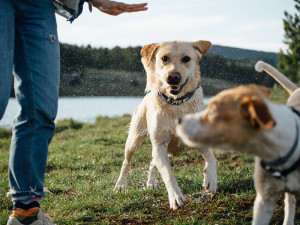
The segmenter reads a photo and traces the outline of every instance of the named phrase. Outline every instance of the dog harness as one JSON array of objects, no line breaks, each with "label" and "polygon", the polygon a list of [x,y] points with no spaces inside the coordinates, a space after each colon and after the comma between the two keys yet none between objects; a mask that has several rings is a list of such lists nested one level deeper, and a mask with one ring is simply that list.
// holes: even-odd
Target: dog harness
[{"label": "dog harness", "polygon": [[[267,162],[263,160],[261,160],[261,166],[267,171],[275,178],[285,180],[288,175],[300,166],[300,156],[299,158],[293,165],[288,168],[283,170],[278,170],[271,167],[282,165],[288,161],[292,156],[295,152],[297,148],[299,140],[299,126],[297,122],[296,123],[296,138],[293,145],[288,153],[284,157],[280,157],[280,158],[276,160],[271,162]],[[300,115],[299,113],[295,108],[291,107],[290,107],[293,112],[297,114],[300,119]]]},{"label": "dog harness", "polygon": [[158,95],[167,103],[173,105],[179,105],[191,99],[195,93],[196,91],[200,86],[199,84],[198,86],[194,91],[190,92],[183,96],[177,99],[174,99],[165,95],[163,92],[159,91],[158,90]]}]

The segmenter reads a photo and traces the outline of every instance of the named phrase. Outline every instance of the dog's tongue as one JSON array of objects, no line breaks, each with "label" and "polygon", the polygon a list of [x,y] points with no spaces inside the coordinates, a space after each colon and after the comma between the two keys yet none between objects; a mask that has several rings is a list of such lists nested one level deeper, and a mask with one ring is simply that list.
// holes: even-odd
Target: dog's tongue
[{"label": "dog's tongue", "polygon": [[171,90],[180,90],[180,85],[170,85],[169,88]]}]

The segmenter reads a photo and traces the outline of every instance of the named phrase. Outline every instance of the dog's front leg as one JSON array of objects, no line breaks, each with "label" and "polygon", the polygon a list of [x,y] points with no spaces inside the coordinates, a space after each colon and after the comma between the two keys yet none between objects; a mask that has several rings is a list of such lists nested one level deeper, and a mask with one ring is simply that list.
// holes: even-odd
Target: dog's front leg
[{"label": "dog's front leg", "polygon": [[176,209],[181,206],[183,206],[186,201],[187,201],[183,194],[182,193],[172,172],[172,170],[167,153],[167,143],[162,143],[157,145],[153,145],[152,155],[153,157],[153,161],[161,175],[167,189],[169,198],[170,208],[172,209]]},{"label": "dog's front leg", "polygon": [[272,198],[264,198],[258,191],[257,194],[254,204],[253,214],[253,218],[252,225],[267,225],[269,224],[273,214],[275,208],[276,200],[277,195],[276,197],[272,196]]},{"label": "dog's front leg", "polygon": [[283,225],[293,225],[294,223],[294,219],[296,211],[296,200],[295,196],[289,193],[285,193],[285,197],[284,204],[285,202],[284,215],[284,220]]},{"label": "dog's front leg", "polygon": [[217,177],[216,164],[216,160],[213,152],[210,148],[202,147],[200,150],[201,153],[205,161],[205,167],[203,171],[204,177],[203,184],[203,188],[209,193],[213,195],[216,193],[217,185]]},{"label": "dog's front leg", "polygon": [[136,137],[135,135],[134,139],[130,133],[126,143],[125,152],[125,158],[123,162],[120,174],[117,182],[114,188],[114,191],[127,187],[127,180],[129,172],[131,165],[130,163],[133,156],[135,152],[142,143],[145,137],[144,136]]},{"label": "dog's front leg", "polygon": [[125,158],[123,162],[120,174],[117,182],[114,188],[114,191],[127,187],[127,181],[128,175],[131,165],[130,163],[132,158],[134,154],[141,145],[143,142],[147,135],[147,128],[145,116],[145,107],[142,105],[137,108],[132,118],[128,136],[125,147]]}]

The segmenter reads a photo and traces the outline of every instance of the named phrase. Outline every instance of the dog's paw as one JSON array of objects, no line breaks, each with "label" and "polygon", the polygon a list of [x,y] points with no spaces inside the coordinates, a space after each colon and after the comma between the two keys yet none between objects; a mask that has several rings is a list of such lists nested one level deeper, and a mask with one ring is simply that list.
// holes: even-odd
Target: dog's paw
[{"label": "dog's paw", "polygon": [[127,185],[127,183],[125,182],[120,182],[118,181],[115,186],[113,190],[115,192],[122,191],[120,190],[126,189]]},{"label": "dog's paw", "polygon": [[150,172],[147,183],[147,188],[151,189],[155,189],[158,188],[158,183],[156,173],[152,174]]},{"label": "dog's paw", "polygon": [[148,181],[147,184],[147,188],[151,189],[155,189],[158,188],[158,182],[156,181],[150,180],[152,181]]},{"label": "dog's paw", "polygon": [[217,175],[216,170],[212,169],[205,169],[203,170],[204,178],[203,183],[202,187],[203,187],[205,191],[212,195],[216,194],[217,186]]},{"label": "dog's paw", "polygon": [[184,206],[184,205],[187,201],[183,194],[180,192],[181,193],[176,193],[174,192],[170,194],[169,197],[170,209],[175,210],[179,208],[180,207]]}]

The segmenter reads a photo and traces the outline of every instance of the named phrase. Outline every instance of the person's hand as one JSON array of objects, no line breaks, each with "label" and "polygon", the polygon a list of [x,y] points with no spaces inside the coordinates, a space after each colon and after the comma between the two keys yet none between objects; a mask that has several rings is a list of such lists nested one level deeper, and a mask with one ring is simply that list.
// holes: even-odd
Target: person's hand
[{"label": "person's hand", "polygon": [[98,9],[103,12],[110,15],[118,15],[122,13],[129,12],[135,12],[144,11],[148,9],[146,6],[147,6],[147,3],[137,4],[127,4],[119,2],[112,1],[106,0],[91,0],[91,4]]}]

